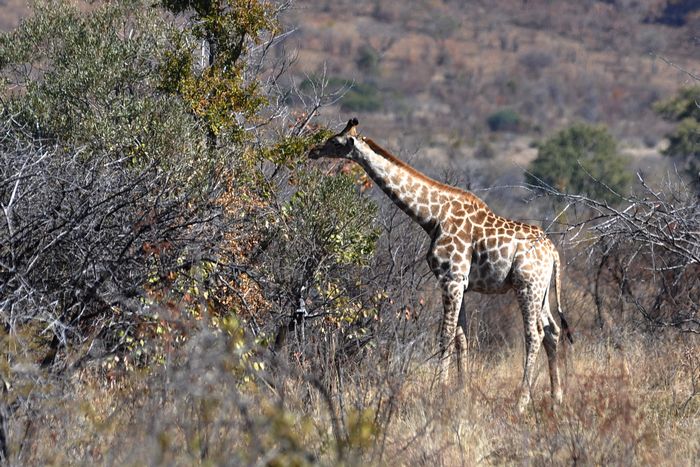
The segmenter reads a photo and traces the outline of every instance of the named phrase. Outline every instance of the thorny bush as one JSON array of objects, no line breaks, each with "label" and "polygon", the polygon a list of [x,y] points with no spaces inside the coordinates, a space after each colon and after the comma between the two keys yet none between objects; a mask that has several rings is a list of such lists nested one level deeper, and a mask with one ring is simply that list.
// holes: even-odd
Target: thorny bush
[{"label": "thorny bush", "polygon": [[[583,221],[573,222],[568,226],[569,242],[580,255],[586,255],[594,266],[593,292],[596,304],[598,324],[603,327],[608,320],[606,312],[617,309],[622,317],[629,317],[628,324],[640,323],[653,329],[672,327],[685,332],[700,333],[700,205],[700,196],[676,173],[668,177],[662,186],[652,187],[638,174],[638,193],[624,197],[617,194],[616,206],[582,195],[564,195],[549,187],[548,191],[569,203],[564,211],[573,206],[583,207],[586,214]],[[637,313],[628,314],[631,309]]]},{"label": "thorny bush", "polygon": [[53,144],[34,139],[15,126],[11,118],[5,121],[0,140],[0,199],[3,211],[0,232],[0,319],[7,330],[16,330],[18,325],[34,324],[41,335],[51,338],[53,353],[43,363],[52,363],[56,351],[70,342],[75,344],[99,338],[88,352],[94,357],[122,350],[142,325],[155,325],[155,314],[149,307],[149,290],[179,287],[172,280],[182,272],[188,272],[214,252],[219,236],[213,228],[219,220],[218,210],[211,200],[215,186],[205,189],[185,187],[175,182],[171,173],[158,167],[155,162],[138,166],[93,151],[89,156],[78,148],[65,150]]}]

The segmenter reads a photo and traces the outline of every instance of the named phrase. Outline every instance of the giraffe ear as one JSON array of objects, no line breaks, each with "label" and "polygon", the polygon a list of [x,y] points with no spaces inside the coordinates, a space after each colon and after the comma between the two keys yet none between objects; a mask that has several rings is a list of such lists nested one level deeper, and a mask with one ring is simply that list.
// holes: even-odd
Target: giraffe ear
[{"label": "giraffe ear", "polygon": [[359,123],[357,118],[352,118],[348,123],[349,130],[348,133],[351,136],[357,136],[358,134],[356,127],[357,127]]},{"label": "giraffe ear", "polygon": [[348,122],[345,127],[338,135],[339,136],[344,136],[346,135],[355,136],[357,135],[357,131],[355,127],[357,126],[359,122],[358,122],[357,118],[353,118],[348,121]]}]

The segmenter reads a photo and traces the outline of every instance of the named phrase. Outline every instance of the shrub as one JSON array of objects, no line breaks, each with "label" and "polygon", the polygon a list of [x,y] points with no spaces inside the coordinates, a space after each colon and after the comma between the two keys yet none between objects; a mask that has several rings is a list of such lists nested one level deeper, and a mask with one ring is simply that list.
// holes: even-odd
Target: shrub
[{"label": "shrub", "polygon": [[[185,147],[196,150],[197,129],[178,99],[157,93],[158,63],[163,60],[168,34],[172,32],[170,26],[156,14],[155,10],[112,3],[99,6],[89,15],[65,3],[37,4],[36,11],[15,30],[0,37],[0,65],[9,85],[27,90],[20,94],[3,89],[5,111],[40,138],[60,139],[65,144],[84,147],[87,155],[91,151],[111,154],[115,158],[130,157],[134,163],[159,159],[163,162],[169,161]],[[132,34],[124,36],[125,25],[132,29]],[[31,74],[22,70],[35,69]]]},{"label": "shrub", "polygon": [[680,165],[682,170],[696,183],[700,183],[700,125],[700,108],[698,104],[700,100],[700,85],[681,90],[678,95],[670,99],[659,102],[655,105],[655,109],[664,119],[675,122],[679,122],[677,126],[667,137],[670,145],[663,151],[664,155],[671,157]]},{"label": "shrub", "polygon": [[[681,331],[696,334],[700,332],[700,268],[700,241],[697,234],[700,224],[700,203],[696,194],[676,175],[654,186],[640,177],[640,185],[636,192],[624,198],[625,209],[618,208],[600,200],[578,195],[558,193],[571,207],[582,206],[585,212],[595,212],[591,218],[571,223],[569,231],[577,230],[572,238],[573,247],[583,252],[596,269],[587,273],[587,278],[595,278],[591,287],[595,300],[598,324],[602,327],[609,323],[605,314],[616,314],[615,322],[631,326],[636,320],[646,329],[674,328]],[[581,234],[578,229],[585,227],[587,232]]]},{"label": "shrub", "polygon": [[341,101],[341,109],[350,112],[372,112],[377,111],[382,108],[382,103],[376,88],[373,85],[356,83],[347,93]]},{"label": "shrub", "polygon": [[378,91],[374,85],[363,83],[357,83],[350,80],[338,77],[333,77],[323,80],[317,77],[312,77],[304,80],[300,85],[300,90],[306,92],[315,92],[315,90],[324,89],[331,95],[343,95],[340,104],[342,110],[350,112],[373,112],[381,109],[383,104]]},{"label": "shrub", "polygon": [[270,245],[265,254],[265,274],[270,280],[270,295],[274,297],[280,311],[292,317],[301,299],[305,300],[311,315],[325,318],[322,322],[333,324],[335,330],[340,323],[352,324],[369,312],[358,298],[357,288],[362,276],[361,272],[369,263],[374,253],[379,233],[373,222],[378,207],[369,197],[361,196],[352,176],[344,174],[326,176],[317,171],[300,172],[296,184],[300,187],[270,223],[267,241]]},{"label": "shrub", "polygon": [[[220,238],[218,209],[214,202],[216,191],[182,186],[173,172],[161,169],[153,162],[135,167],[129,161],[115,162],[109,154],[93,152],[86,154],[85,148],[65,149],[36,140],[26,142],[22,131],[7,124],[1,129],[3,136],[0,145],[0,197],[10,222],[0,228],[0,275],[3,291],[0,301],[0,321],[10,330],[41,323],[53,336],[44,364],[53,363],[57,351],[82,343],[89,336],[102,344],[91,350],[91,358],[102,357],[101,352],[132,351],[137,340],[155,335],[158,324],[156,307],[170,295],[176,304],[190,286],[187,277],[194,275],[204,262],[204,257],[215,257]],[[78,361],[88,356],[80,351]]]},{"label": "shrub", "polygon": [[528,71],[530,73],[539,73],[543,69],[551,65],[553,61],[552,55],[546,52],[538,51],[531,51],[520,56],[519,61]]},{"label": "shrub", "polygon": [[626,159],[618,154],[615,141],[605,127],[582,124],[576,124],[568,128],[560,131],[540,146],[537,158],[530,164],[530,172],[526,176],[527,182],[536,185],[549,185],[561,191],[581,194],[611,202],[619,201],[619,197],[616,193],[624,192],[630,184],[631,176],[626,170]]},{"label": "shrub", "polygon": [[359,69],[365,73],[370,74],[374,74],[377,72],[379,60],[379,54],[376,49],[369,45],[362,45],[358,50],[358,56],[356,60],[357,65]]},{"label": "shrub", "polygon": [[[158,326],[150,306],[172,292],[174,299],[187,293],[190,281],[186,277],[202,269],[205,258],[216,258],[221,242],[219,207],[216,202],[221,186],[214,177],[215,160],[205,155],[205,134],[178,97],[159,92],[159,64],[165,57],[167,38],[173,30],[157,11],[124,3],[103,4],[87,11],[61,2],[37,5],[36,12],[14,31],[0,37],[1,74],[10,84],[25,89],[23,93],[12,92],[10,86],[2,90],[4,120],[0,145],[0,199],[13,221],[0,227],[0,257],[4,266],[0,320],[10,329],[42,322],[49,323],[45,330],[53,334],[51,363],[56,351],[84,341],[88,335],[101,341],[105,352],[131,351],[138,333],[150,334]],[[22,69],[40,70],[23,74]]]},{"label": "shrub", "polygon": [[518,113],[511,109],[501,109],[488,116],[487,123],[491,131],[500,131],[515,132],[520,130],[522,126],[522,122]]},{"label": "shrub", "polygon": [[490,143],[485,141],[479,144],[474,153],[474,157],[478,159],[482,159],[487,160],[492,159],[496,156],[496,151]]}]

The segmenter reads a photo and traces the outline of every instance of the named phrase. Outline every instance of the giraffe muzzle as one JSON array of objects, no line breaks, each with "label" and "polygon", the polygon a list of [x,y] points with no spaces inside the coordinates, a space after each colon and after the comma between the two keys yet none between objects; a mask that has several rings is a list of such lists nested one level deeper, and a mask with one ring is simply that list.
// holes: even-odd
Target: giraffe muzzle
[{"label": "giraffe muzzle", "polygon": [[309,158],[313,160],[316,160],[320,158],[320,152],[319,148],[313,148],[309,151],[308,156]]}]

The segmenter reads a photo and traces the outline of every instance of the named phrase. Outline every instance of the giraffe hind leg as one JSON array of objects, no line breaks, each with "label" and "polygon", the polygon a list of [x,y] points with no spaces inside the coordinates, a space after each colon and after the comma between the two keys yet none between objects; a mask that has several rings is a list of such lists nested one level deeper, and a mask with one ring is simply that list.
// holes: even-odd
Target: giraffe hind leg
[{"label": "giraffe hind leg", "polygon": [[546,301],[543,311],[543,322],[544,334],[543,343],[547,356],[550,376],[551,392],[553,400],[556,404],[560,404],[563,398],[558,369],[558,345],[560,333],[560,329],[556,324],[552,316]]},{"label": "giraffe hind leg", "polygon": [[518,404],[518,411],[523,412],[530,400],[530,395],[534,377],[534,368],[539,350],[544,336],[544,332],[539,312],[542,304],[542,296],[537,297],[529,286],[523,290],[517,291],[516,293],[523,317],[524,324],[525,346],[525,362],[520,396]]}]

